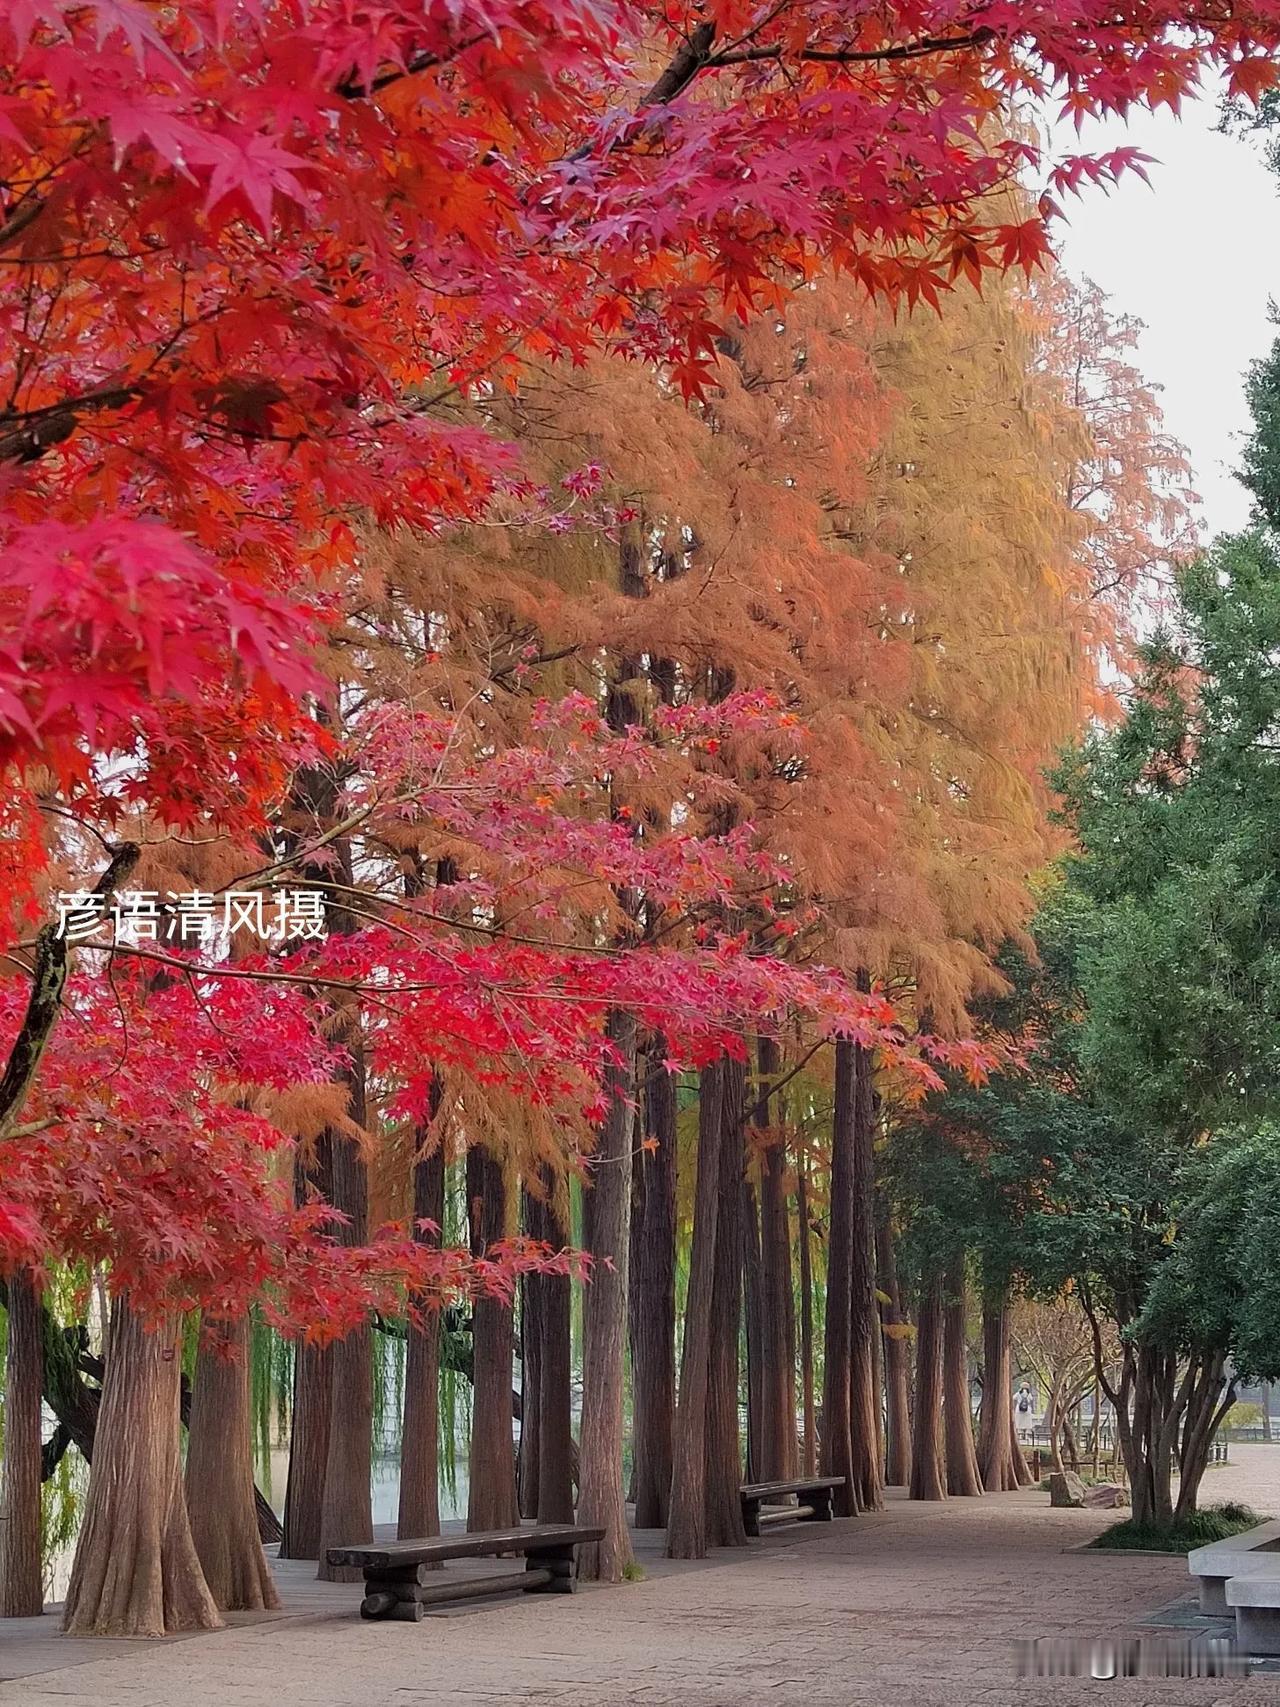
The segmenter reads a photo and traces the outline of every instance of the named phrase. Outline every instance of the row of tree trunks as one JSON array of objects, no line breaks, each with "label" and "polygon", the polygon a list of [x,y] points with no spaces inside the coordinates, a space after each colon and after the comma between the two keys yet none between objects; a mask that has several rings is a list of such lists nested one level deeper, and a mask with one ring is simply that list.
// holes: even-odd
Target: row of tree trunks
[{"label": "row of tree trunks", "polygon": [[851,1417],[851,1371],[854,1163],[856,1111],[856,1054],[852,1042],[838,1038],[835,1047],[835,1080],[830,1172],[830,1204],[827,1245],[827,1270],[820,1462],[822,1474],[843,1479],[833,1495],[836,1516],[853,1516],[857,1510],[857,1480],[853,1459]]}]

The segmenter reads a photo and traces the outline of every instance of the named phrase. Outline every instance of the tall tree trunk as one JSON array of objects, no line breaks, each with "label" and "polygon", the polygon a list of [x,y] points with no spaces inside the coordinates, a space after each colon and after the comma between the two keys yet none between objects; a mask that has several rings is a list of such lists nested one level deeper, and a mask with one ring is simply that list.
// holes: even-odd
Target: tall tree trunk
[{"label": "tall tree trunk", "polygon": [[773,1129],[773,1109],[769,1086],[780,1075],[780,1050],[772,1039],[760,1039],[758,1057],[763,1087],[756,1114],[762,1133],[760,1185],[762,1328],[762,1364],[759,1472],[761,1480],[787,1479],[795,1475],[797,1460],[795,1414],[795,1323],[786,1181],[787,1162],[785,1137]]},{"label": "tall tree trunk", "polygon": [[[365,1543],[373,1539],[371,1491],[373,1439],[373,1355],[371,1323],[364,1321],[334,1345],[332,1351],[331,1413],[321,1519],[319,1579],[333,1581],[359,1581],[359,1570],[329,1565],[328,1548]],[[348,1218],[339,1235],[345,1244],[358,1245],[366,1242],[368,1225],[368,1173],[366,1160],[354,1139],[335,1133],[332,1137],[333,1205]],[[357,1063],[352,1072],[352,1113],[357,1122],[363,1125],[365,1114],[362,1064]]]},{"label": "tall tree trunk", "polygon": [[706,1552],[706,1440],[711,1338],[711,1308],[698,1308],[698,1301],[712,1299],[720,1192],[720,1159],[723,1088],[723,1062],[703,1068],[700,1077],[697,1168],[688,1291],[692,1306],[686,1313],[673,1448],[673,1474],[667,1537],[667,1555],[672,1558],[703,1558]]},{"label": "tall tree trunk", "polygon": [[[413,1299],[408,1322],[402,1418],[402,1435],[397,1534],[404,1540],[432,1536],[440,1533],[439,1486],[439,1435],[440,1309],[438,1303],[424,1296]],[[414,1238],[439,1246],[444,1215],[446,1165],[442,1138],[437,1136],[429,1153],[417,1155],[413,1166]],[[438,1111],[438,1095],[433,1084],[432,1115]],[[422,1228],[424,1221],[434,1224],[435,1232]]]},{"label": "tall tree trunk", "polygon": [[876,1347],[879,1336],[879,1316],[876,1296],[874,1158],[875,1112],[872,1053],[866,1049],[853,1049],[854,1087],[854,1113],[851,1150],[850,1261],[850,1441],[854,1499],[859,1510],[878,1510],[884,1506],[880,1449],[880,1412],[876,1376]]},{"label": "tall tree trunk", "polygon": [[764,1307],[758,1198],[752,1181],[745,1177],[740,1184],[740,1219],[747,1386],[746,1480],[755,1482],[761,1480],[764,1390]]},{"label": "tall tree trunk", "polygon": [[817,1449],[814,1362],[812,1247],[812,1229],[808,1199],[807,1162],[802,1150],[797,1159],[797,1218],[799,1242],[801,1310],[800,1339],[801,1393],[803,1438],[803,1470],[806,1475],[817,1474]]},{"label": "tall tree trunk", "polygon": [[886,1482],[895,1486],[908,1486],[911,1476],[910,1353],[897,1270],[893,1233],[886,1208],[879,1217],[876,1230],[878,1287],[887,1300],[881,1307],[886,1425]]},{"label": "tall tree trunk", "polygon": [[41,1302],[34,1271],[22,1267],[11,1276],[8,1287],[3,1446],[3,1488],[0,1503],[0,1617],[38,1616],[43,1610],[41,1519],[43,1351]]},{"label": "tall tree trunk", "polygon": [[962,1252],[951,1264],[948,1273],[944,1328],[944,1396],[947,1490],[949,1494],[964,1496],[980,1495],[983,1491],[974,1443],[967,1341],[966,1337],[967,1289],[964,1256]]},{"label": "tall tree trunk", "polygon": [[[511,1306],[497,1295],[481,1293],[473,1302],[473,1409],[469,1464],[468,1531],[489,1531],[511,1527],[517,1520],[512,1392],[513,1324]],[[507,1195],[503,1164],[481,1145],[472,1145],[466,1156],[466,1187],[473,1254],[479,1256],[507,1236]]]},{"label": "tall tree trunk", "polygon": [[1019,1486],[1011,1444],[1014,1437],[1012,1398],[1012,1370],[1007,1291],[986,1290],[983,1306],[983,1377],[978,1452],[978,1466],[983,1486],[988,1492],[1011,1491]]},{"label": "tall tree trunk", "polygon": [[259,1538],[252,1464],[248,1317],[204,1320],[192,1392],[186,1472],[186,1496],[193,1541],[210,1593],[221,1611],[253,1611],[277,1608],[279,1600]]},{"label": "tall tree trunk", "polygon": [[943,1287],[941,1274],[935,1274],[924,1281],[917,1318],[916,1369],[912,1445],[912,1458],[909,1497],[915,1500],[940,1500],[946,1498],[946,1477],[943,1453]]},{"label": "tall tree trunk", "polygon": [[[541,1352],[543,1336],[541,1275],[527,1274],[520,1281],[521,1309],[520,1329],[521,1373],[520,1435],[517,1462],[517,1497],[521,1517],[536,1519],[540,1501],[539,1488],[541,1461]],[[526,1234],[533,1239],[540,1236],[536,1230],[541,1224],[541,1218],[526,1188],[524,1195],[524,1225]]]},{"label": "tall tree trunk", "polygon": [[850,1516],[858,1511],[858,1477],[853,1461],[850,1412],[851,1368],[854,1156],[856,1111],[856,1061],[854,1044],[846,1039],[836,1039],[835,1095],[832,1134],[821,1442],[821,1466],[823,1474],[845,1479],[835,1491],[834,1508],[837,1515]]},{"label": "tall tree trunk", "polygon": [[[572,1436],[571,1285],[568,1274],[550,1274],[536,1277],[543,1296],[540,1313],[541,1340],[539,1356],[539,1437],[538,1520],[542,1523],[566,1523],[574,1520],[574,1471],[577,1450]],[[536,1221],[541,1237],[555,1251],[568,1245],[567,1187],[556,1180],[544,1163],[541,1176],[545,1196],[536,1206]]]},{"label": "tall tree trunk", "polygon": [[636,1045],[636,1023],[633,1015],[613,1009],[606,1031],[621,1060],[607,1069],[607,1110],[591,1165],[590,1278],[584,1292],[583,1408],[579,1450],[580,1471],[578,1519],[583,1526],[603,1526],[604,1539],[578,1548],[578,1576],[583,1579],[618,1582],[632,1562],[623,1481],[624,1371]]},{"label": "tall tree trunk", "polygon": [[[333,1402],[333,1372],[334,1348],[331,1344],[318,1346],[301,1339],[295,1347],[293,1398],[288,1471],[279,1556],[283,1559],[319,1559],[323,1500]],[[294,1163],[295,1201],[301,1206],[315,1198],[328,1202],[332,1199],[332,1144],[328,1132],[320,1134],[310,1151],[300,1145]]]},{"label": "tall tree trunk", "polygon": [[745,1067],[741,1061],[726,1058],[722,1068],[720,1168],[720,1202],[710,1308],[711,1330],[706,1439],[706,1539],[709,1546],[746,1546],[739,1490],[742,1478],[741,1437],[739,1415],[739,1348],[742,1306],[743,1203]]},{"label": "tall tree trunk", "polygon": [[1018,1437],[1016,1419],[1010,1404],[1009,1420],[1010,1440],[1010,1454],[1017,1488],[1033,1485],[1035,1479],[1021,1442]]},{"label": "tall tree trunk", "polygon": [[635,1524],[640,1529],[665,1527],[669,1511],[675,1402],[675,1294],[677,1142],[675,1081],[665,1065],[666,1042],[658,1035],[647,1050],[643,1108],[646,1142],[656,1147],[637,1146],[633,1162],[633,1219],[630,1246],[629,1324],[632,1361]]},{"label": "tall tree trunk", "polygon": [[112,1307],[103,1391],[88,1493],[64,1611],[64,1630],[75,1636],[158,1636],[222,1628],[222,1620],[205,1580],[192,1537],[183,1490],[179,1438],[180,1345],[178,1321],[171,1318],[149,1333],[122,1293]]}]

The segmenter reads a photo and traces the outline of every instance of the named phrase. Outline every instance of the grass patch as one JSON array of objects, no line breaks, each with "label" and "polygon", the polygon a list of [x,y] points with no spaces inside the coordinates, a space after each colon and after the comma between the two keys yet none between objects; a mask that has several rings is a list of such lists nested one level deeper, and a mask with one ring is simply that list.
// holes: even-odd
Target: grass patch
[{"label": "grass patch", "polygon": [[1222,1540],[1253,1527],[1264,1520],[1258,1513],[1242,1503],[1230,1502],[1200,1509],[1179,1524],[1164,1528],[1136,1523],[1132,1518],[1112,1525],[1089,1543],[1089,1547],[1113,1550],[1159,1551],[1174,1554],[1185,1554],[1198,1547]]},{"label": "grass patch", "polygon": [[647,1572],[636,1560],[630,1560],[623,1568],[623,1579],[628,1582],[637,1582],[646,1580]]}]

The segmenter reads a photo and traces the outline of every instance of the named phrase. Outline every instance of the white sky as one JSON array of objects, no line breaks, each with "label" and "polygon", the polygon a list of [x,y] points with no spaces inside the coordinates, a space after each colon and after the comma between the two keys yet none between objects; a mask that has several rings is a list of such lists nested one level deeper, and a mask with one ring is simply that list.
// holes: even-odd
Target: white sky
[{"label": "white sky", "polygon": [[1280,184],[1266,167],[1259,139],[1217,135],[1218,102],[1207,98],[1186,105],[1183,115],[1134,113],[1127,124],[1088,125],[1077,144],[1068,133],[1058,135],[1058,146],[1089,154],[1131,143],[1153,158],[1150,188],[1131,173],[1109,195],[1092,188],[1064,201],[1069,223],[1058,230],[1058,250],[1071,275],[1092,277],[1122,310],[1146,322],[1136,359],[1148,379],[1160,387],[1167,428],[1189,448],[1207,534],[1242,527],[1248,518],[1248,495],[1232,477],[1240,434],[1249,425],[1241,381],[1250,361],[1266,352],[1280,329],[1268,323],[1268,299],[1280,297]]}]

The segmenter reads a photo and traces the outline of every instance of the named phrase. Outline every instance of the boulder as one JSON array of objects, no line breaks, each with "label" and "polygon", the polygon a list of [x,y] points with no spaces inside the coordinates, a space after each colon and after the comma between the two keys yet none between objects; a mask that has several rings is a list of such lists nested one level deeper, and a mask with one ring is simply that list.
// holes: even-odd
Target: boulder
[{"label": "boulder", "polygon": [[1084,1505],[1089,1508],[1102,1509],[1111,1509],[1128,1506],[1129,1500],[1126,1491],[1119,1484],[1104,1483],[1085,1489]]},{"label": "boulder", "polygon": [[1071,1507],[1083,1507],[1086,1502],[1085,1495],[1086,1491],[1082,1480],[1071,1471],[1051,1472],[1049,1479],[1050,1507],[1064,1508]]}]

